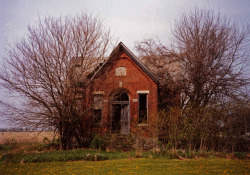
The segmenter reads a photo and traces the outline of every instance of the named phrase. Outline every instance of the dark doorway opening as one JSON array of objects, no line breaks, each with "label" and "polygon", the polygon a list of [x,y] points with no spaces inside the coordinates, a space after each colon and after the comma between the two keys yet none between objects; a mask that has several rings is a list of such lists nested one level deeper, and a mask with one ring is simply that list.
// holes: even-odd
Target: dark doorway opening
[{"label": "dark doorway opening", "polygon": [[117,94],[113,97],[112,106],[112,110],[111,127],[111,131],[112,133],[121,134],[128,134],[130,131],[130,112],[129,103],[129,99],[128,95],[124,92],[123,93],[119,93]]}]

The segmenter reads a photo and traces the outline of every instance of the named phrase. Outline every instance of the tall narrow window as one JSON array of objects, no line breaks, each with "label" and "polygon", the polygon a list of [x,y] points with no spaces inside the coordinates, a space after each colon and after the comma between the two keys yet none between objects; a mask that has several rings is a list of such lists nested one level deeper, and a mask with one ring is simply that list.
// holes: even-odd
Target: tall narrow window
[{"label": "tall narrow window", "polygon": [[76,98],[74,101],[74,105],[76,112],[78,112],[82,110],[82,98]]},{"label": "tall narrow window", "polygon": [[103,96],[101,95],[95,95],[93,101],[93,107],[94,111],[93,112],[93,122],[96,123],[96,124],[101,122],[102,116],[102,106]]},{"label": "tall narrow window", "polygon": [[139,123],[147,123],[147,117],[148,119],[147,114],[148,109],[147,111],[148,106],[147,95],[148,94],[138,94],[139,104]]}]

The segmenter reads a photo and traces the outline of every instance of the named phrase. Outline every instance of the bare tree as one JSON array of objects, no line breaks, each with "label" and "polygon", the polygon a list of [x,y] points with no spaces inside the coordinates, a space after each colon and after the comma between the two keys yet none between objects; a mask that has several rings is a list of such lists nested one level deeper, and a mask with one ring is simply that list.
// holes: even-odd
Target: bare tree
[{"label": "bare tree", "polygon": [[198,105],[205,106],[212,100],[218,100],[225,96],[231,96],[231,97],[239,95],[241,87],[245,86],[250,82],[244,76],[245,67],[248,60],[249,52],[248,45],[248,29],[245,27],[238,28],[228,20],[221,18],[220,15],[217,16],[211,11],[195,9],[193,13],[181,17],[180,21],[176,23],[173,32],[174,40],[173,49],[169,51],[174,54],[180,64],[182,75],[181,73],[181,78],[184,95],[184,101],[186,104],[190,103]]},{"label": "bare tree", "polygon": [[[249,40],[248,42],[249,31],[248,26],[242,26],[238,27],[228,20],[216,14],[210,10],[196,9],[189,14],[185,14],[176,22],[172,31],[173,36],[172,43],[170,47],[165,46],[158,41],[152,40],[146,40],[142,42],[136,43],[136,49],[141,55],[144,62],[154,62],[154,67],[161,68],[160,74],[164,75],[168,75],[165,88],[171,88],[179,90],[180,94],[183,119],[184,120],[182,125],[184,134],[190,136],[187,139],[190,145],[196,146],[199,144],[193,144],[200,141],[202,146],[202,139],[210,129],[204,126],[213,117],[211,109],[213,105],[225,102],[230,98],[245,98],[243,91],[243,87],[249,86],[249,77],[247,77],[247,69],[246,65],[249,60]],[[177,65],[178,70],[176,75],[171,68],[173,64]],[[217,119],[212,120],[215,123]],[[168,92],[166,89],[164,92]]]},{"label": "bare tree", "polygon": [[[201,149],[204,142],[204,136],[208,135],[207,131],[212,130],[218,119],[216,115],[212,115],[212,111],[211,105],[216,105],[227,102],[229,98],[237,98],[242,97],[242,88],[249,84],[249,79],[246,78],[244,74],[246,70],[246,64],[249,58],[249,50],[247,46],[249,30],[244,27],[238,28],[228,20],[224,19],[219,16],[214,15],[213,11],[209,11],[196,9],[193,13],[181,17],[180,21],[176,23],[173,32],[174,42],[173,47],[170,51],[177,59],[180,64],[181,72],[180,78],[182,90],[183,115],[188,119],[192,118],[191,121],[186,122],[187,129],[185,132],[189,133],[194,138],[189,138],[189,145],[195,147],[199,145]],[[208,125],[211,121],[209,122],[212,118],[212,124]],[[207,126],[211,126],[213,128],[208,128]]]},{"label": "bare tree", "polygon": [[[233,24],[228,20],[215,15],[213,11],[195,9],[192,13],[183,15],[175,24],[172,33],[173,35],[171,47],[165,46],[159,42],[151,39],[136,43],[135,47],[142,57],[143,61],[150,66],[153,66],[155,70],[161,74],[168,74],[171,80],[172,79],[178,78],[178,86],[181,86],[183,94],[183,101],[185,104],[190,103],[194,103],[205,106],[213,99],[219,99],[223,96],[227,96],[236,97],[239,93],[242,87],[248,85],[249,81],[244,73],[247,73],[246,65],[249,60],[249,47],[248,36],[249,32],[248,27],[243,26],[240,28]],[[175,63],[176,69],[174,70],[169,70],[173,67],[173,63]],[[173,74],[173,72],[178,72],[178,74]]]},{"label": "bare tree", "polygon": [[45,17],[42,21],[40,18],[36,26],[28,26],[28,34],[19,41],[15,42],[8,50],[7,56],[5,60],[4,66],[1,70],[0,76],[2,86],[15,93],[18,98],[23,97],[18,106],[13,105],[14,103],[9,104],[3,103],[9,107],[9,114],[12,115],[11,121],[21,125],[26,125],[41,128],[52,126],[57,130],[60,136],[61,144],[61,149],[68,149],[72,146],[71,142],[76,141],[78,146],[83,146],[84,130],[83,125],[85,114],[88,109],[84,109],[82,103],[82,98],[87,80],[87,75],[94,70],[95,66],[102,62],[108,49],[110,48],[112,39],[110,31],[104,28],[102,23],[98,18],[88,14],[83,13],[74,17],[61,17],[57,18],[51,17]]},{"label": "bare tree", "polygon": [[135,48],[139,54],[140,56],[141,61],[152,71],[159,81],[159,108],[164,110],[169,107],[176,103],[180,100],[178,95],[177,94],[180,90],[180,85],[179,81],[177,81],[180,75],[180,63],[175,60],[177,59],[173,59],[173,54],[169,52],[169,48],[160,43],[159,39],[156,40],[152,39],[145,39],[144,41],[135,43]]}]

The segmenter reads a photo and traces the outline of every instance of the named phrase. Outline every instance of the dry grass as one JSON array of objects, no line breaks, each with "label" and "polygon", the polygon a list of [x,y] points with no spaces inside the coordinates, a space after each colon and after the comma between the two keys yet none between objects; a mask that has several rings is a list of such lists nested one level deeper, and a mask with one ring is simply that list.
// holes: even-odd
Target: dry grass
[{"label": "dry grass", "polygon": [[53,139],[55,136],[54,132],[0,132],[0,144],[10,143],[14,142],[19,143],[30,143],[41,142],[45,140],[43,139],[47,137],[49,140],[53,140]]}]

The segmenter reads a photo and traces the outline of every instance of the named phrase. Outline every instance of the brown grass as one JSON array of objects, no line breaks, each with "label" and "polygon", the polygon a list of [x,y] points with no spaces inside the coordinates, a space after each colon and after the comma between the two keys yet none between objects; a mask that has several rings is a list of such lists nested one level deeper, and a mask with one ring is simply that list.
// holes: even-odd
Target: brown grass
[{"label": "brown grass", "polygon": [[11,142],[22,143],[28,143],[43,142],[45,137],[46,137],[50,140],[53,140],[54,136],[55,138],[55,133],[53,132],[0,132],[0,144],[11,143]]}]

